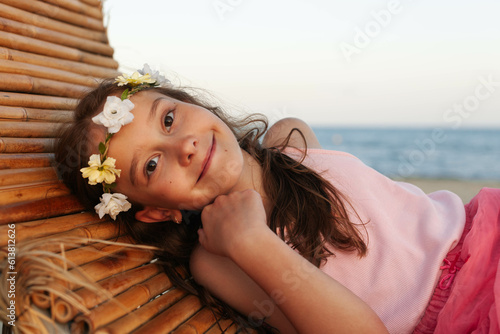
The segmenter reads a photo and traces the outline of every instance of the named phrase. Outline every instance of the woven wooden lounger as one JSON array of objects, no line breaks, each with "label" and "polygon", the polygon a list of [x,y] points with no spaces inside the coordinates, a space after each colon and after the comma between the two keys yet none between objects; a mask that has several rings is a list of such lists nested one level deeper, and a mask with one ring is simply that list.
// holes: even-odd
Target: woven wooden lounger
[{"label": "woven wooden lounger", "polygon": [[[59,127],[71,122],[73,110],[79,97],[89,89],[97,85],[99,78],[116,76],[118,64],[113,58],[113,49],[109,46],[103,20],[100,0],[0,0],[0,243],[1,251],[0,312],[5,329],[9,330],[8,323],[14,324],[13,330],[36,333],[65,331],[69,332],[138,333],[221,333],[221,328],[229,333],[235,332],[236,325],[222,320],[218,325],[212,312],[202,307],[196,297],[173,287],[153,259],[152,250],[130,247],[118,242],[131,242],[126,235],[118,235],[119,229],[112,220],[100,220],[93,212],[84,212],[80,203],[59,180],[52,165],[54,143]],[[113,244],[96,240],[111,240]]]}]

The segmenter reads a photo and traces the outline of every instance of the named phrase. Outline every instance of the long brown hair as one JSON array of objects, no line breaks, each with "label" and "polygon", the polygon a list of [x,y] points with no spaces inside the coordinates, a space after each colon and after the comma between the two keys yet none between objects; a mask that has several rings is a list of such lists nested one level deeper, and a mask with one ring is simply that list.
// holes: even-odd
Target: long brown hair
[{"label": "long brown hair", "polygon": [[[267,119],[263,115],[253,114],[242,119],[236,119],[229,116],[219,107],[214,107],[203,98],[197,89],[153,88],[158,92],[172,98],[203,107],[215,114],[227,124],[236,137],[241,148],[245,150],[261,164],[265,192],[273,207],[269,220],[270,228],[314,265],[319,266],[326,257],[333,254],[324,246],[329,243],[336,249],[344,251],[357,251],[359,256],[365,255],[367,247],[354,223],[350,222],[346,208],[348,201],[337,189],[319,174],[283,153],[292,133],[278,147],[266,148],[261,145],[261,140],[268,127]],[[210,295],[207,290],[185,277],[189,275],[189,261],[192,250],[198,243],[196,230],[186,224],[164,223],[143,223],[135,220],[135,213],[142,208],[135,203],[130,211],[119,213],[117,219],[137,242],[158,247],[158,256],[168,276],[176,285],[200,296],[201,301],[211,307],[215,307],[223,316],[231,318],[244,326],[255,327],[253,323]],[[123,92],[123,88],[117,86],[110,81],[106,81],[81,99],[75,111],[74,122],[61,136],[57,146],[55,156],[60,176],[64,181],[89,209],[99,202],[99,198],[102,194],[102,187],[98,185],[91,186],[81,177],[80,168],[86,167],[89,156],[96,150],[95,139],[90,138],[88,134],[92,124],[91,119],[103,105],[107,96]]]}]

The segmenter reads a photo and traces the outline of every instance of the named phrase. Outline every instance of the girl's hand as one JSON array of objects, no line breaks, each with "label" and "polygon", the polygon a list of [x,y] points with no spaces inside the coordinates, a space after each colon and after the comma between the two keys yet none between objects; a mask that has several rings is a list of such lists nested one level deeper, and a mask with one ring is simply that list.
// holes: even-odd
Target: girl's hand
[{"label": "girl's hand", "polygon": [[[340,283],[323,272],[305,259],[271,231],[266,224],[266,215],[260,195],[252,189],[217,197],[213,204],[206,206],[202,212],[203,229],[198,230],[200,243],[206,252],[200,252],[198,247],[198,255],[203,257],[192,263],[194,274],[212,293],[248,315],[252,320],[270,317],[282,332],[315,333],[387,333],[385,326],[377,315],[368,305]],[[279,308],[280,312],[275,313],[275,308]],[[227,257],[211,256],[214,254]],[[234,288],[228,290],[228,285]]]},{"label": "girl's hand", "polygon": [[203,228],[198,230],[200,244],[209,252],[218,255],[230,257],[233,249],[244,241],[248,241],[266,231],[270,231],[267,226],[266,219],[266,215],[261,197],[255,190],[246,190],[244,191],[231,193],[227,195],[218,196],[212,204],[205,207],[202,212],[202,216]]}]

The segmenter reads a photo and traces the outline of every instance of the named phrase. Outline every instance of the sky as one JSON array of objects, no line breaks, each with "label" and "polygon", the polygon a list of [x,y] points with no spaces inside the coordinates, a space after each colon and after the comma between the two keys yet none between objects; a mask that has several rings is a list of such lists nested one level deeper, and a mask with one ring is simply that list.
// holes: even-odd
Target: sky
[{"label": "sky", "polygon": [[198,87],[208,90],[222,101],[229,111],[260,112],[266,114],[272,122],[284,117],[298,117],[315,126],[433,126],[457,128],[480,127],[500,127],[500,0],[440,0],[367,0],[347,1],[325,0],[142,0],[105,0],[104,7],[109,40],[122,71],[131,72],[146,63],[162,72],[176,84]]}]

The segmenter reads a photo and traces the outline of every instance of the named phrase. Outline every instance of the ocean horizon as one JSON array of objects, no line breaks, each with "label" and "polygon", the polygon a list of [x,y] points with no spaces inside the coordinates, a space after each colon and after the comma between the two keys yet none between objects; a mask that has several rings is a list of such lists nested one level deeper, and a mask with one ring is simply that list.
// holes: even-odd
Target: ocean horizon
[{"label": "ocean horizon", "polygon": [[429,127],[342,127],[312,126],[323,148],[351,153],[372,168],[391,178],[414,178],[500,181],[500,128],[463,128],[457,129]]}]

